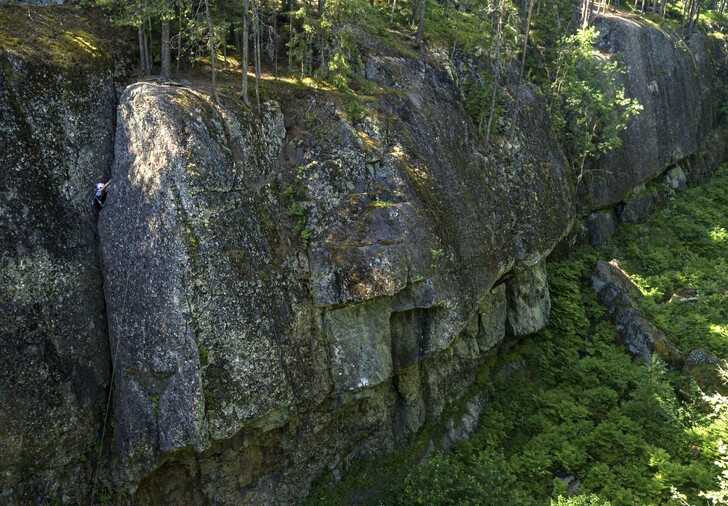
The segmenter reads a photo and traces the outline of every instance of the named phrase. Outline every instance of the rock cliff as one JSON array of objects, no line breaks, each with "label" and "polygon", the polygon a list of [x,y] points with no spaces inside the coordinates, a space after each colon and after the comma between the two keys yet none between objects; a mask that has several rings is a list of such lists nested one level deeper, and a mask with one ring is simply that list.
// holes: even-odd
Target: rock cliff
[{"label": "rock cliff", "polygon": [[[151,83],[132,83],[116,100],[111,61],[85,28],[67,41],[85,49],[83,72],[60,57],[23,51],[13,38],[0,39],[0,167],[1,298],[0,437],[0,497],[11,502],[87,502],[94,472],[99,470],[97,489],[112,490],[117,504],[284,504],[306,495],[314,479],[326,472],[340,477],[355,460],[403,446],[423,427],[440,423],[449,406],[462,400],[483,362],[504,340],[532,333],[547,325],[550,306],[545,260],[582,214],[623,203],[632,189],[697,153],[718,125],[712,90],[694,87],[695,72],[715,72],[708,62],[718,54],[707,40],[679,49],[663,33],[613,17],[600,22],[603,50],[622,53],[629,67],[628,91],[642,100],[647,114],[629,128],[623,149],[599,163],[610,178],[578,187],[549,131],[543,103],[524,85],[514,142],[497,139],[493,150],[481,147],[462,106],[456,84],[434,53],[421,61],[374,51],[366,55],[366,78],[381,90],[359,118],[339,95],[311,89],[266,103],[260,116],[229,95],[215,101],[198,89]],[[474,429],[483,398],[467,403],[467,419],[445,422],[444,448]],[[111,177],[112,192],[97,222],[89,204],[93,182]],[[687,125],[683,130],[660,128],[663,123]],[[660,77],[656,67],[670,68],[670,79]],[[98,453],[101,434],[108,435],[103,454]]]},{"label": "rock cliff", "polygon": [[[511,152],[510,164],[483,156],[451,124],[467,125],[451,84],[436,68],[384,57],[370,63],[380,75],[398,73],[412,88],[382,98],[380,113],[403,116],[385,137],[378,114],[363,122],[348,122],[334,99],[314,94],[308,98],[312,131],[302,131],[291,118],[287,132],[279,105],[269,102],[260,121],[232,98],[213,103],[208,96],[183,88],[150,84],[131,85],[120,99],[112,180],[116,188],[100,218],[107,310],[116,383],[114,455],[119,459],[117,479],[143,497],[174,493],[187,496],[192,490],[169,491],[159,487],[181,473],[209,500],[223,504],[285,501],[306,492],[310,479],[329,465],[342,468],[357,456],[396,446],[429,421],[436,422],[444,407],[470,384],[479,359],[510,333],[523,336],[544,326],[550,305],[542,260],[567,232],[573,212],[571,188],[559,155],[532,141]],[[544,139],[547,130],[531,117],[530,128]],[[511,270],[516,274],[494,291],[495,282]],[[220,471],[229,465],[241,470],[241,474]]]},{"label": "rock cliff", "polygon": [[[98,447],[109,376],[109,360],[105,305],[95,215],[90,205],[92,184],[109,176],[112,158],[116,100],[112,76],[112,60],[87,21],[69,10],[55,16],[40,14],[32,21],[24,9],[8,7],[0,9],[2,32],[0,56],[0,254],[0,478],[0,502],[31,503],[57,497],[67,502],[86,495],[92,472],[88,462]],[[59,15],[66,27],[58,26]]]},{"label": "rock cliff", "polygon": [[717,126],[721,108],[726,99],[722,84],[725,78],[727,54],[721,41],[699,32],[694,33],[685,41],[672,34],[637,19],[603,15],[594,24],[600,35],[597,46],[604,53],[618,58],[625,66],[624,82],[627,95],[638,99],[643,108],[642,112],[633,120],[624,134],[622,148],[608,153],[588,170],[580,193],[584,207],[598,209],[613,206],[628,198],[632,190],[676,165],[693,166],[696,177],[704,170],[714,168],[717,161],[705,152],[718,153],[719,158],[724,157],[722,144],[711,135]]}]

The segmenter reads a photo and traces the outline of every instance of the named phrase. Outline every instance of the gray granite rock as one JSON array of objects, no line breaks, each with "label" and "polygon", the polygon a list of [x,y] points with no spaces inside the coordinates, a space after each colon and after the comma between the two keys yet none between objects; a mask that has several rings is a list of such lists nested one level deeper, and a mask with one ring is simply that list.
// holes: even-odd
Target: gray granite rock
[{"label": "gray granite rock", "polygon": [[507,318],[508,334],[515,336],[524,336],[540,330],[546,326],[550,313],[551,305],[546,268],[542,262],[530,268],[517,272],[507,283],[508,314]]},{"label": "gray granite rock", "polygon": [[600,246],[606,243],[616,231],[617,223],[616,215],[613,209],[594,211],[587,217],[586,224],[590,243],[594,246]]},{"label": "gray granite rock", "polygon": [[684,190],[687,186],[687,177],[685,173],[681,167],[677,166],[666,171],[665,176],[665,182],[669,189],[675,191]]},{"label": "gray granite rock", "polygon": [[99,259],[95,212],[91,206],[94,183],[108,178],[113,152],[112,146],[115,100],[110,61],[99,56],[74,69],[60,67],[51,61],[38,61],[32,57],[36,42],[28,41],[25,47],[27,54],[0,49],[0,457],[0,502],[7,504],[34,504],[39,497],[65,504],[84,502],[97,453],[97,443],[103,421],[109,376],[109,365],[102,272]]},{"label": "gray granite rock", "polygon": [[630,193],[618,210],[619,221],[623,223],[633,224],[645,222],[654,211],[662,198],[655,188],[646,188],[643,184]]},{"label": "gray granite rock", "polygon": [[598,16],[593,25],[599,32],[597,47],[608,55],[615,55],[624,63],[626,70],[624,81],[627,95],[636,98],[643,107],[642,113],[632,120],[622,136],[623,146],[607,154],[586,173],[582,196],[585,206],[592,210],[617,205],[634,187],[658,176],[669,167],[690,156],[699,154],[705,148],[714,149],[709,134],[718,124],[713,103],[718,100],[716,83],[720,82],[723,63],[712,55],[720,50],[709,36],[695,32],[685,44],[678,43],[666,32],[657,27],[611,15]]},{"label": "gray granite rock", "polygon": [[637,300],[641,295],[638,288],[634,285],[627,275],[619,266],[615,260],[609,262],[599,261],[592,276],[592,285],[597,295],[599,302],[607,308],[608,313],[614,322],[628,352],[646,364],[650,364],[653,354],[674,365],[681,365],[683,360],[681,353],[667,338],[663,332],[659,329],[642,314],[637,305]]}]

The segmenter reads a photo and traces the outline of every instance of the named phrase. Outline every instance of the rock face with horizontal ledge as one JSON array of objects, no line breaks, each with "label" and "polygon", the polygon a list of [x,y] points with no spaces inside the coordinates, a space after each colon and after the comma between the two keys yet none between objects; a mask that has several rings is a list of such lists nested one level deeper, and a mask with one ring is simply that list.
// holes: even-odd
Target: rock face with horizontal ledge
[{"label": "rock face with horizontal ledge", "polygon": [[[325,97],[310,106],[329,136],[312,143],[288,137],[279,105],[267,103],[260,121],[231,98],[218,102],[186,88],[140,83],[127,88],[120,100],[113,171],[114,191],[100,219],[109,331],[115,370],[113,453],[119,461],[113,479],[143,501],[153,501],[171,475],[185,475],[207,500],[225,504],[280,500],[301,495],[327,462],[341,462],[402,443],[426,422],[436,421],[446,406],[468,388],[481,357],[505,338],[506,316],[516,336],[536,331],[545,326],[550,308],[543,260],[568,229],[573,210],[570,184],[558,155],[535,145],[515,155],[510,166],[484,161],[475,150],[464,161],[452,158],[461,140],[449,132],[456,100],[449,82],[431,68],[425,68],[424,81],[411,84],[434,103],[439,92],[442,107],[426,117],[412,100],[396,96],[381,105],[412,118],[398,126],[420,141],[408,146],[396,137],[385,142],[377,122],[351,124]],[[409,61],[382,59],[378,66],[410,75]],[[306,147],[294,164],[285,157],[291,142]],[[220,471],[221,466],[246,467],[242,490],[239,475]],[[495,289],[499,277],[515,268],[519,273]],[[371,153],[363,137],[380,151]]]}]

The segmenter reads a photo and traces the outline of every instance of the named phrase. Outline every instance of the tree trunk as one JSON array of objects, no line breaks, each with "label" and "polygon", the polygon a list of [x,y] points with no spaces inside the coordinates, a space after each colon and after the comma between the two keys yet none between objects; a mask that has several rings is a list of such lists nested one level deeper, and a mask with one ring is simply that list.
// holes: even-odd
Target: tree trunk
[{"label": "tree trunk", "polygon": [[214,28],[209,6],[209,0],[204,0],[205,10],[208,28],[210,59],[212,75],[212,93],[215,100],[217,100],[216,79],[216,52]]},{"label": "tree trunk", "polygon": [[144,70],[145,75],[151,75],[153,70],[152,65],[152,60],[150,52],[149,41],[149,35],[145,29],[143,31],[144,38],[143,42],[144,46],[144,60],[145,72]]},{"label": "tree trunk", "polygon": [[292,2],[289,2],[289,8],[288,12],[289,18],[289,38],[288,49],[289,71],[293,72],[293,48],[292,46],[294,38],[293,8]]},{"label": "tree trunk", "polygon": [[245,104],[250,106],[248,94],[248,70],[249,64],[248,60],[249,50],[249,29],[248,22],[249,0],[243,0],[243,12],[242,16],[243,32],[241,63],[242,69],[242,93]]},{"label": "tree trunk", "polygon": [[510,129],[510,133],[509,137],[512,141],[515,125],[520,107],[520,86],[523,80],[525,70],[527,53],[532,16],[535,4],[537,3],[537,0],[528,0],[528,7],[526,24],[525,28],[523,50],[519,75],[518,86],[516,89],[516,97]]},{"label": "tree trunk", "polygon": [[[320,71],[324,76],[327,72],[326,63],[326,42],[325,35],[323,32],[323,28],[320,31]],[[318,0],[318,7],[319,19],[321,23],[324,17],[325,9],[325,0]]]},{"label": "tree trunk", "polygon": [[416,36],[416,44],[419,46],[422,42],[424,34],[426,9],[426,0],[419,0],[418,19],[418,26]]},{"label": "tree trunk", "polygon": [[261,66],[261,50],[260,27],[260,23],[259,0],[253,0],[252,4],[253,6],[253,15],[254,53],[255,81],[256,103],[259,115],[261,111],[260,92]]},{"label": "tree trunk", "polygon": [[278,13],[273,9],[272,18],[272,30],[273,52],[273,70],[274,76],[278,76],[278,47],[280,38],[278,28]]},{"label": "tree trunk", "polygon": [[176,71],[178,75],[180,71],[181,56],[182,50],[182,33],[183,29],[182,20],[182,9],[180,5],[178,16],[178,31],[177,40],[178,46],[177,44],[176,65]]},{"label": "tree trunk", "polygon": [[499,0],[497,7],[498,8],[497,15],[496,39],[495,58],[495,69],[493,83],[493,89],[491,98],[490,111],[485,134],[485,145],[489,144],[496,109],[498,89],[500,76],[500,61],[502,41],[503,9],[503,0]]},{"label": "tree trunk", "polygon": [[170,45],[170,25],[169,20],[163,19],[161,23],[161,77],[168,79],[171,77],[171,68]]},{"label": "tree trunk", "polygon": [[590,22],[591,12],[591,4],[592,0],[582,0],[582,4],[581,25],[582,29],[588,27]]},{"label": "tree trunk", "polygon": [[144,27],[141,23],[138,27],[138,35],[140,71],[142,74],[146,74],[147,67],[145,49],[145,40]]},{"label": "tree trunk", "polygon": [[[147,46],[146,52],[148,64],[148,74],[153,74],[153,65],[152,42],[152,23],[151,16],[147,16],[147,24],[148,28],[146,40],[145,42]],[[146,7],[146,1],[145,4]]]}]

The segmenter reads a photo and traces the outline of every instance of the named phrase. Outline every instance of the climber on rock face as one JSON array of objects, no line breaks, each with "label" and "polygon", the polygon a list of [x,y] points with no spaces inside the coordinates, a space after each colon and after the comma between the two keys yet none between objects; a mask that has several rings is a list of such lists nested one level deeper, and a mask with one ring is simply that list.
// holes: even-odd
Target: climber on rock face
[{"label": "climber on rock face", "polygon": [[93,204],[96,210],[99,211],[103,208],[107,196],[108,190],[109,185],[110,187],[111,182],[103,183],[100,182],[95,185],[95,191],[94,195]]}]

